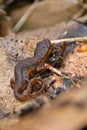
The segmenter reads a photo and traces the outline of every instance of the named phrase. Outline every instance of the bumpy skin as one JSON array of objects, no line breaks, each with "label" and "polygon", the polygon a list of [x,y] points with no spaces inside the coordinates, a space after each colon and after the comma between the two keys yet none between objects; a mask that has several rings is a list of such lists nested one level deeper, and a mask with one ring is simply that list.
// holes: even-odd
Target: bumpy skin
[{"label": "bumpy skin", "polygon": [[46,39],[42,41],[37,43],[36,50],[35,48],[34,56],[30,58],[27,58],[21,61],[19,61],[15,67],[14,71],[15,79],[15,85],[14,92],[15,96],[17,99],[23,101],[21,100],[26,100],[28,97],[29,99],[29,97],[31,90],[31,85],[32,84],[28,85],[28,87],[25,87],[26,89],[24,93],[23,94],[23,90],[22,90],[24,85],[26,81],[26,80],[30,80],[28,76],[28,71],[30,70],[37,71],[37,65],[45,63],[45,62],[50,54],[52,50],[51,44],[49,40],[47,39]]}]

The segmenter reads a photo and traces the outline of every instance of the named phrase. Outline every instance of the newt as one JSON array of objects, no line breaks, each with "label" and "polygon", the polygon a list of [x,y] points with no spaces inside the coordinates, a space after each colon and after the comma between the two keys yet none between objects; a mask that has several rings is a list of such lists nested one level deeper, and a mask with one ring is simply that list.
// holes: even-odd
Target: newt
[{"label": "newt", "polygon": [[[38,66],[43,66],[41,65],[45,64],[46,61],[51,53],[53,49],[53,47],[51,43],[48,39],[46,39],[42,41],[37,43],[37,44],[36,48],[34,52],[34,56],[32,57],[28,57],[18,62],[15,67],[14,71],[15,81],[14,94],[17,99],[21,101],[25,100],[29,98],[29,96],[35,96],[36,93],[36,95],[38,94],[43,90],[45,86],[42,80],[43,79],[37,78],[31,79],[32,75],[33,74],[38,71],[39,71]],[[40,83],[38,84],[42,84],[42,86],[40,90],[34,94],[32,95],[31,93],[33,88],[32,88],[34,84],[34,83],[38,82]],[[11,86],[14,87],[12,86],[13,84],[11,80],[11,82]]]}]

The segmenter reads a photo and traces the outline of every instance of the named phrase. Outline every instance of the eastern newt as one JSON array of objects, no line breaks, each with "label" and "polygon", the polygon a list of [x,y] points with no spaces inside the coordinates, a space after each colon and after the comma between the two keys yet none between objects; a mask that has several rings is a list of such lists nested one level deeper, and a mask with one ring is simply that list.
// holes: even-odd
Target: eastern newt
[{"label": "eastern newt", "polygon": [[[19,61],[16,65],[14,70],[15,80],[14,94],[17,99],[22,101],[28,99],[29,97],[30,96],[31,96],[32,87],[34,83],[34,82],[38,82],[38,81],[43,84],[41,90],[38,91],[40,92],[35,93],[37,94],[41,92],[44,88],[45,87],[43,81],[40,79],[37,80],[36,78],[31,80],[31,78],[30,78],[33,72],[34,73],[38,71],[37,68],[38,65],[42,65],[44,64],[51,53],[53,49],[53,47],[48,39],[46,39],[42,41],[37,43],[37,44],[36,48],[34,52],[34,56],[33,57],[29,57],[23,60]],[[28,73],[29,71],[29,75]],[[35,94],[33,95],[35,96]]]}]

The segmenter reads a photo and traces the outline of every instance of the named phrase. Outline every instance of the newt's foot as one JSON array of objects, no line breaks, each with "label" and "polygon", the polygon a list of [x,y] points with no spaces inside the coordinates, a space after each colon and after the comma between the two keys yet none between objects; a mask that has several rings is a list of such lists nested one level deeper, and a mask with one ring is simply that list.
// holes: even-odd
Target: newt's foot
[{"label": "newt's foot", "polygon": [[14,79],[11,79],[10,82],[11,88],[14,89],[15,87],[15,83]]}]

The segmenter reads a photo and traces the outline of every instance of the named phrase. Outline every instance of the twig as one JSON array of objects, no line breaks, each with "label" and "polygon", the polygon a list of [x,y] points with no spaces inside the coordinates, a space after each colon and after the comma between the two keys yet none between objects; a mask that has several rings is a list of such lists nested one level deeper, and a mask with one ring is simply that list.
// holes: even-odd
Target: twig
[{"label": "twig", "polygon": [[18,32],[23,25],[29,17],[34,9],[36,8],[39,2],[37,1],[35,1],[32,5],[32,6],[28,8],[28,9],[20,19],[14,27],[13,30],[14,32]]},{"label": "twig", "polygon": [[45,63],[44,67],[47,69],[48,69],[60,76],[62,76],[62,75],[61,71],[60,71],[49,64]]},{"label": "twig", "polygon": [[55,40],[51,40],[51,43],[57,44],[63,42],[72,42],[77,41],[75,42],[87,41],[87,37],[74,37],[76,38],[71,38],[61,39]]},{"label": "twig", "polygon": [[53,72],[57,75],[61,76],[63,78],[71,78],[69,76],[65,75],[59,70],[55,68],[49,64],[45,63],[44,68],[51,70]]}]

